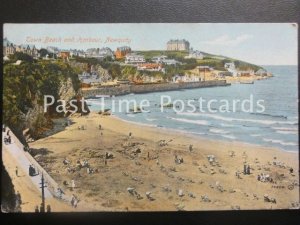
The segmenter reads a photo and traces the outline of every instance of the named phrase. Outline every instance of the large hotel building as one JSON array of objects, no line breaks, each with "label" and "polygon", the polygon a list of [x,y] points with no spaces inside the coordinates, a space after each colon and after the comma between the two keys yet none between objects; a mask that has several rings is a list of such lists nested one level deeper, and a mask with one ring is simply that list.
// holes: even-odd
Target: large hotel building
[{"label": "large hotel building", "polygon": [[167,50],[170,51],[189,51],[190,45],[190,43],[184,39],[180,40],[171,40],[167,42]]}]

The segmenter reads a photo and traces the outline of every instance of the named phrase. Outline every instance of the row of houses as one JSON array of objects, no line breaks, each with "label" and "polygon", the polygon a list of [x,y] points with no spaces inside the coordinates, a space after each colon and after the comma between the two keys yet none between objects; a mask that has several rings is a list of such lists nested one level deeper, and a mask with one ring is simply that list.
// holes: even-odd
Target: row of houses
[{"label": "row of houses", "polygon": [[38,49],[34,46],[36,45],[16,45],[8,41],[7,38],[4,38],[3,43],[3,57],[11,55],[17,52],[21,52],[29,55],[35,58],[39,56],[38,51]]},{"label": "row of houses", "polygon": [[181,63],[174,59],[168,59],[167,56],[162,55],[153,57],[152,58],[150,61],[151,62],[146,62],[145,58],[143,55],[139,55],[134,53],[130,53],[125,56],[125,64],[128,65],[136,66],[138,70],[153,71],[160,71],[164,73],[165,71],[164,66],[167,65],[171,65],[175,66],[176,65]]},{"label": "row of houses", "polygon": [[[145,60],[142,56],[134,54],[129,46],[118,47],[114,53],[110,48],[106,47],[102,48],[92,48],[85,50],[87,51],[74,49],[66,50],[61,50],[58,48],[53,46],[49,46],[45,48],[48,52],[56,55],[63,58],[68,58],[76,56],[83,57],[88,57],[102,59],[106,57],[110,57],[114,60],[115,59],[121,59],[126,58],[124,63],[132,64],[145,62]],[[33,57],[39,57],[39,52],[37,48],[33,45],[15,45],[7,40],[7,38],[4,38],[3,45],[3,55],[6,56],[12,55],[16,52],[22,52],[32,56]],[[190,46],[189,41],[183,40],[171,40],[167,42],[167,50],[176,50],[181,51],[189,50],[189,55],[185,56],[185,58],[189,58],[202,59],[204,55],[199,51],[194,51],[188,47]],[[174,65],[178,63],[173,59],[168,59],[164,56],[153,57],[152,61],[156,63],[160,63],[168,65]]]}]

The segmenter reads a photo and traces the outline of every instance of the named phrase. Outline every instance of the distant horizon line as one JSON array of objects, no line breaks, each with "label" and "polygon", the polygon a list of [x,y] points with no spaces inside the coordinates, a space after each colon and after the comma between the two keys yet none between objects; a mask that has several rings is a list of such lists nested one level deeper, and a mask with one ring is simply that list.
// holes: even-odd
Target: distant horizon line
[{"label": "distant horizon line", "polygon": [[267,65],[257,65],[260,66],[298,66],[298,64],[269,64]]}]

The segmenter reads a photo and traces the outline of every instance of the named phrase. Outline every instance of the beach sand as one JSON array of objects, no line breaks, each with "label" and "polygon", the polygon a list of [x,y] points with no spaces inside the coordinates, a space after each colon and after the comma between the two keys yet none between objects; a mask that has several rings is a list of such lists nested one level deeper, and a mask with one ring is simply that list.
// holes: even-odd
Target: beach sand
[{"label": "beach sand", "polygon": [[[299,182],[299,174],[298,153],[286,152],[282,150],[241,143],[210,140],[197,136],[190,135],[176,131],[136,124],[124,121],[113,116],[102,116],[95,113],[83,117],[77,116],[70,117],[73,123],[63,131],[31,143],[30,147],[34,149],[47,149],[45,154],[36,156],[37,160],[54,179],[66,190],[69,186],[62,183],[66,181],[75,180],[76,187],[73,192],[80,200],[76,211],[83,211],[87,209],[95,211],[134,211],[217,210],[246,209],[280,209],[292,207],[293,202],[299,203],[299,184],[288,186],[294,181]],[[87,168],[76,169],[76,160],[87,160],[91,169],[95,171],[92,175],[87,173]],[[257,175],[262,173],[269,174],[276,183],[257,181]],[[251,167],[251,175],[243,175],[244,162]],[[276,204],[264,201],[264,194],[276,199]],[[214,155],[217,162],[210,165],[207,155]],[[175,163],[175,155],[183,159],[183,163],[179,164]],[[273,165],[273,161],[279,161],[286,166],[282,167]],[[113,154],[113,158],[105,160],[106,152]],[[163,146],[159,144],[159,140],[166,140],[167,145]],[[126,188],[133,188],[137,192],[130,194]],[[65,158],[70,162],[67,166],[62,162]],[[78,130],[80,125],[85,125],[85,130]],[[237,171],[241,171],[240,178],[235,175]],[[189,144],[193,144],[193,150],[189,151]],[[151,192],[151,197],[147,198],[146,192]],[[292,175],[289,171],[291,166],[294,171]],[[234,151],[234,156],[230,156],[230,151]],[[61,211],[69,211],[67,207]],[[98,129],[101,123],[102,130]],[[132,137],[128,138],[131,131]],[[294,187],[291,191],[288,187]]]}]

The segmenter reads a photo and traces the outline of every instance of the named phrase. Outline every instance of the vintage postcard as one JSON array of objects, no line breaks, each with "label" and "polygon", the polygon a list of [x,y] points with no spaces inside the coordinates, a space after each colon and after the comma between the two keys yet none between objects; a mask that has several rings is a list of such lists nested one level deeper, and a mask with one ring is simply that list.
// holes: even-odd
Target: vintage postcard
[{"label": "vintage postcard", "polygon": [[299,209],[298,73],[297,69],[298,59],[298,24],[288,23],[267,24],[199,23],[73,24],[11,24],[4,24],[3,53],[3,105],[2,144],[3,174],[1,211],[6,212],[73,212],[106,211],[120,212],[133,211],[195,211],[218,210],[281,209]]}]

